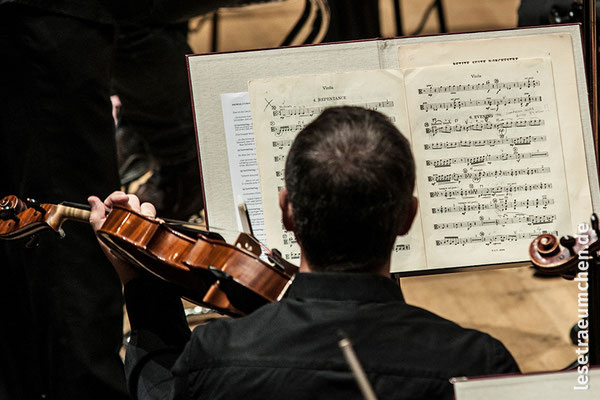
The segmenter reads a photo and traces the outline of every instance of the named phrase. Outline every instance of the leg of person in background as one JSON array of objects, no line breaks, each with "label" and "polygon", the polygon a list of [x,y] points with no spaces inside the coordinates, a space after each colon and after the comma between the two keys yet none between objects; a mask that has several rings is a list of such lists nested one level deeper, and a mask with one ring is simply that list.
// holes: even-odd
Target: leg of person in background
[{"label": "leg of person in background", "polygon": [[323,42],[331,42],[349,40],[355,40],[373,38],[381,36],[379,17],[379,0],[328,0],[331,16],[329,28]]},{"label": "leg of person in background", "polygon": [[[132,149],[122,159],[142,153],[147,149],[151,157],[153,166],[151,178],[135,192],[142,201],[149,201],[156,205],[158,216],[186,220],[194,214],[199,214],[203,207],[197,150],[185,56],[192,52],[187,43],[187,23],[167,25],[129,24],[119,26],[113,88],[121,102],[118,132],[119,142],[125,146],[133,143]],[[128,171],[122,171],[121,177]]]},{"label": "leg of person in background", "polygon": [[[0,120],[1,176],[0,196],[15,194],[22,198],[32,197],[41,202],[59,202],[64,200],[85,203],[88,195],[99,192],[107,194],[119,187],[114,132],[109,95],[114,32],[113,26],[46,12],[28,7],[1,4],[0,9],[0,46],[4,54],[0,76]],[[3,321],[0,327],[0,398],[95,399],[128,399],[121,358],[123,302],[120,283],[117,276],[103,255],[90,227],[84,223],[68,222],[63,226],[67,236],[60,240],[52,232],[40,233],[38,248],[25,248],[24,241],[0,243],[0,256],[3,276],[0,280],[0,304]]]}]

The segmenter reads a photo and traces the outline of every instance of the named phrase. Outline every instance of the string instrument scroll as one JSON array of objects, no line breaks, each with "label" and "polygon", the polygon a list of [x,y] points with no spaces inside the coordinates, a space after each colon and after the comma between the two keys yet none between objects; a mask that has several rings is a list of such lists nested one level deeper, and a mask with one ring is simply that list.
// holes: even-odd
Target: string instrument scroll
[{"label": "string instrument scroll", "polygon": [[[600,234],[599,219],[595,213],[591,218],[591,226],[587,224],[580,224],[577,236],[564,236],[559,239],[551,234],[541,234],[530,243],[529,253],[531,261],[535,269],[545,275],[559,275],[566,279],[575,280],[580,291],[578,299],[579,314],[586,317],[589,329],[588,352],[590,365],[600,365],[600,272],[598,268],[598,262],[600,258]],[[587,306],[587,313],[582,313],[582,306]]]},{"label": "string instrument scroll", "polygon": [[[263,246],[250,235],[241,233],[233,245],[225,242],[221,236],[201,229],[192,224],[148,217],[122,206],[117,205],[110,211],[103,225],[97,232],[98,238],[116,254],[177,287],[181,296],[195,303],[231,316],[242,316],[269,302],[280,300],[293,280],[298,268],[280,257],[276,250],[262,255]],[[0,239],[11,240],[30,237],[40,230],[51,229],[63,237],[62,224],[68,219],[89,222],[89,207],[72,203],[52,204],[42,204],[30,199],[23,201],[14,196],[8,196],[0,200]],[[31,239],[28,245],[36,244]]]}]

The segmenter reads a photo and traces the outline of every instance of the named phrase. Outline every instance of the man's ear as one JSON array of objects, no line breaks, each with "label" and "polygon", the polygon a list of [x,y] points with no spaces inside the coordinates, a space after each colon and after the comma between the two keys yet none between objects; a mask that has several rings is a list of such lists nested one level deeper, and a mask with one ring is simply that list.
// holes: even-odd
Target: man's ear
[{"label": "man's ear", "polygon": [[282,214],[282,221],[284,226],[286,230],[293,232],[295,231],[295,225],[293,219],[292,206],[289,200],[289,195],[287,189],[283,188],[285,189],[280,190],[279,195],[279,204]]},{"label": "man's ear", "polygon": [[418,199],[413,196],[410,206],[405,215],[405,218],[400,227],[398,234],[399,236],[406,235],[409,231],[415,218],[417,212],[418,206]]}]

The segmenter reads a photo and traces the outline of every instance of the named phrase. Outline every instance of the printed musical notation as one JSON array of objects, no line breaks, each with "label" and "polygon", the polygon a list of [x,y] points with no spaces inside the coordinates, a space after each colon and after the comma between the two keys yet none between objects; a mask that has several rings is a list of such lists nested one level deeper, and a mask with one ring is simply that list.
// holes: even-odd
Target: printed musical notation
[{"label": "printed musical notation", "polygon": [[299,123],[295,125],[271,126],[271,132],[275,134],[276,136],[280,136],[285,133],[290,132],[294,132],[302,130],[304,128],[305,124],[301,123]]},{"label": "printed musical notation", "polygon": [[431,110],[436,111],[441,109],[445,110],[466,108],[471,107],[479,107],[484,106],[488,109],[493,106],[500,107],[498,106],[518,105],[524,108],[534,102],[542,102],[542,96],[538,96],[524,95],[526,96],[521,96],[509,98],[491,98],[471,100],[461,100],[457,98],[453,99],[450,101],[438,103],[429,103],[425,102],[420,105],[420,109],[427,112]]},{"label": "printed musical notation", "polygon": [[394,252],[405,252],[410,250],[411,248],[410,244],[395,244],[394,247]]},{"label": "printed musical notation", "polygon": [[517,146],[528,145],[540,142],[545,142],[547,138],[545,135],[534,136],[530,135],[531,136],[517,137],[508,137],[485,139],[468,140],[450,141],[429,143],[424,145],[424,150],[432,150],[451,149],[465,147],[492,147],[502,145],[510,145]]},{"label": "printed musical notation", "polygon": [[529,184],[511,185],[497,186],[473,188],[458,188],[450,190],[429,191],[429,197],[434,198],[441,198],[472,197],[476,196],[478,197],[502,194],[506,194],[532,191],[548,189],[552,189],[552,183],[539,183],[535,184]]},{"label": "printed musical notation", "polygon": [[[286,147],[290,147],[292,145],[293,141],[293,139],[284,139],[286,140],[273,141],[272,143],[272,147],[282,149]],[[280,160],[275,160],[278,161],[282,161]]]},{"label": "printed musical notation", "polygon": [[538,225],[551,223],[555,221],[557,215],[516,215],[516,216],[497,218],[483,218],[478,220],[460,221],[450,222],[435,224],[433,226],[435,230],[454,229],[460,229],[465,228],[468,230],[474,227],[497,226],[504,226],[514,224],[521,224],[526,223],[529,225]]},{"label": "printed musical notation", "polygon": [[[283,106],[277,107],[273,106],[272,109],[273,117],[278,117],[282,118],[289,117],[312,117],[321,113],[326,106],[307,106],[303,105],[290,107],[281,105]],[[384,108],[394,107],[394,101],[384,100],[385,101],[368,102],[346,103],[344,104],[358,106],[373,110],[377,110]]]},{"label": "printed musical notation", "polygon": [[495,90],[498,94],[501,90],[524,89],[528,89],[540,86],[540,81],[538,80],[530,79],[513,82],[502,82],[498,79],[494,79],[493,82],[488,81],[480,83],[470,84],[446,85],[444,86],[434,87],[430,85],[427,87],[418,89],[418,93],[430,95],[442,93],[452,93],[472,91],[488,91]]},{"label": "printed musical notation", "polygon": [[513,160],[518,162],[524,159],[528,159],[545,158],[549,156],[549,151],[536,151],[534,152],[520,153],[516,152],[510,154],[506,153],[494,154],[488,154],[472,156],[450,158],[446,159],[426,160],[425,163],[428,166],[432,166],[436,168],[447,167],[457,164],[476,165],[484,163],[491,163],[497,161],[509,161]]},{"label": "printed musical notation", "polygon": [[518,177],[516,176],[528,175],[545,174],[550,173],[550,168],[541,166],[536,168],[530,167],[519,169],[493,170],[489,171],[465,171],[446,174],[434,174],[427,177],[428,181],[438,183],[460,182],[463,180],[471,180],[474,182],[478,182],[483,178]]},{"label": "printed musical notation", "polygon": [[543,126],[545,122],[544,120],[537,118],[519,120],[515,121],[485,122],[478,122],[474,123],[450,125],[448,120],[446,125],[441,125],[442,121],[433,118],[432,122],[425,122],[425,133],[434,135],[440,133],[464,132],[475,131],[495,130],[502,131],[511,128],[522,128]]},{"label": "printed musical notation", "polygon": [[[559,127],[557,117],[551,64],[545,59],[516,60],[510,67],[498,65],[439,66],[416,69],[406,78],[407,102],[412,139],[415,151],[418,175],[417,185],[422,205],[424,236],[433,238],[434,247],[428,249],[428,261],[447,263],[449,256],[456,265],[464,264],[478,255],[490,262],[506,263],[510,251],[522,247],[525,253],[528,240],[542,232],[538,229],[530,231],[532,226],[542,226],[551,231],[565,229],[564,211],[568,209]],[[469,246],[469,251],[450,255],[442,248],[448,245]],[[476,228],[481,231],[476,237],[465,233]],[[494,247],[493,253],[481,248],[481,243]]]},{"label": "printed musical notation", "polygon": [[457,204],[453,204],[449,206],[440,206],[431,209],[432,214],[438,214],[459,213],[463,214],[475,212],[479,213],[483,211],[492,210],[499,212],[504,212],[509,210],[513,211],[532,208],[540,208],[545,209],[550,205],[554,205],[554,199],[543,196],[540,198],[526,199],[522,200],[512,199],[493,199],[493,201],[487,202],[485,203],[477,201],[473,202],[464,202]]},{"label": "printed musical notation", "polygon": [[489,245],[494,244],[502,244],[508,242],[514,242],[522,240],[530,241],[541,234],[546,233],[557,235],[558,231],[544,231],[517,232],[508,234],[480,235],[464,237],[456,236],[444,236],[444,238],[440,240],[436,240],[436,246],[445,246],[452,245],[454,246],[481,243]]}]

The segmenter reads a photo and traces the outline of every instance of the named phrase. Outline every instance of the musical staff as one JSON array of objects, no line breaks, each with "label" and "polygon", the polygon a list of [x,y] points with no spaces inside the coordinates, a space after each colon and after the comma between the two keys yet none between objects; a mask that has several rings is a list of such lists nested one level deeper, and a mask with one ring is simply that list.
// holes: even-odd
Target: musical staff
[{"label": "musical staff", "polygon": [[293,142],[293,140],[291,139],[284,139],[286,140],[273,141],[272,143],[272,147],[275,148],[283,149],[285,147],[291,147],[291,145]]},{"label": "musical staff", "polygon": [[513,242],[524,239],[529,240],[534,238],[543,233],[550,233],[556,235],[558,235],[557,231],[534,231],[532,232],[523,232],[507,234],[485,235],[486,234],[475,236],[466,237],[452,236],[445,236],[442,240],[435,240],[436,246],[461,245],[463,246],[467,244],[482,243],[488,245],[507,242]]},{"label": "musical staff", "polygon": [[547,189],[552,189],[552,183],[538,183],[536,184],[508,185],[487,187],[454,189],[448,190],[442,190],[429,192],[430,198],[453,198],[458,196],[463,197],[469,197],[495,195],[503,193],[513,193],[533,191]]},{"label": "musical staff", "polygon": [[271,126],[271,132],[275,134],[277,136],[279,136],[283,134],[293,132],[297,132],[303,129],[305,125],[301,123],[299,123],[295,125]]},{"label": "musical staff", "polygon": [[420,109],[427,112],[431,110],[436,111],[441,110],[462,109],[462,108],[486,106],[490,107],[495,106],[520,105],[522,108],[534,102],[542,102],[542,96],[535,96],[527,95],[525,96],[521,96],[509,98],[491,98],[472,100],[465,100],[455,99],[449,102],[433,103],[427,103],[425,102],[420,105]]},{"label": "musical staff", "polygon": [[[325,106],[299,106],[297,107],[293,106],[291,107],[281,107],[277,110],[277,106],[273,108],[273,116],[283,118],[292,116],[307,117],[311,117],[319,114],[324,110]],[[384,108],[394,107],[394,101],[388,100],[383,100],[385,101],[353,103],[345,103],[348,105],[358,106],[372,110],[377,110]]]},{"label": "musical staff", "polygon": [[523,89],[531,89],[540,86],[540,80],[529,79],[521,81],[507,82],[501,82],[497,79],[493,82],[487,81],[483,83],[469,84],[447,85],[434,87],[430,85],[424,88],[418,89],[418,93],[429,95],[444,93],[452,93],[472,91],[488,91],[495,90],[498,92],[502,90]]},{"label": "musical staff", "polygon": [[517,216],[498,218],[491,218],[475,220],[440,223],[433,224],[434,230],[455,229],[466,229],[468,230],[474,227],[500,226],[504,226],[512,224],[521,224],[525,223],[529,225],[538,225],[551,223],[555,221],[557,215],[515,215]]},{"label": "musical staff", "polygon": [[405,251],[409,251],[411,248],[410,244],[406,243],[402,244],[395,244],[393,248],[393,251],[396,252]]},{"label": "musical staff", "polygon": [[491,122],[479,122],[468,124],[442,125],[440,124],[441,120],[433,119],[432,123],[426,122],[425,125],[425,133],[434,135],[440,133],[464,132],[492,130],[502,131],[511,128],[539,127],[545,125],[545,120],[538,118],[533,118],[526,120]]},{"label": "musical staff", "polygon": [[313,116],[318,114],[323,111],[324,107],[320,106],[311,107],[307,106],[302,106],[300,107],[282,108],[273,110],[273,116],[276,117],[302,116]]},{"label": "musical staff", "polygon": [[448,158],[446,159],[426,160],[426,166],[432,166],[437,168],[448,167],[457,164],[476,165],[478,164],[489,163],[497,161],[506,161],[513,160],[518,161],[525,159],[543,158],[548,157],[549,153],[548,151],[534,151],[536,152],[518,153],[513,153],[489,154],[473,156]]},{"label": "musical staff", "polygon": [[512,177],[527,175],[533,175],[550,173],[550,167],[531,168],[530,167],[519,169],[512,169],[484,171],[477,171],[473,172],[467,171],[444,174],[434,174],[427,177],[429,182],[441,183],[456,182],[458,183],[464,180],[472,180],[476,182],[480,181],[483,178],[489,178]]},{"label": "musical staff", "polygon": [[515,145],[513,146],[529,145],[535,143],[545,142],[548,138],[544,135],[536,136],[528,135],[530,136],[524,136],[511,138],[507,137],[488,139],[450,141],[429,143],[424,145],[424,150],[437,150],[470,147],[492,147],[502,145]]},{"label": "musical staff", "polygon": [[513,200],[503,199],[500,200],[496,199],[487,203],[477,202],[473,202],[454,204],[450,206],[440,206],[431,209],[432,214],[460,213],[464,214],[472,212],[476,212],[478,213],[482,211],[493,210],[497,212],[504,212],[508,210],[515,210],[535,208],[540,208],[545,209],[550,205],[554,205],[554,199],[544,196],[540,198],[526,199],[522,200],[512,199]]}]

